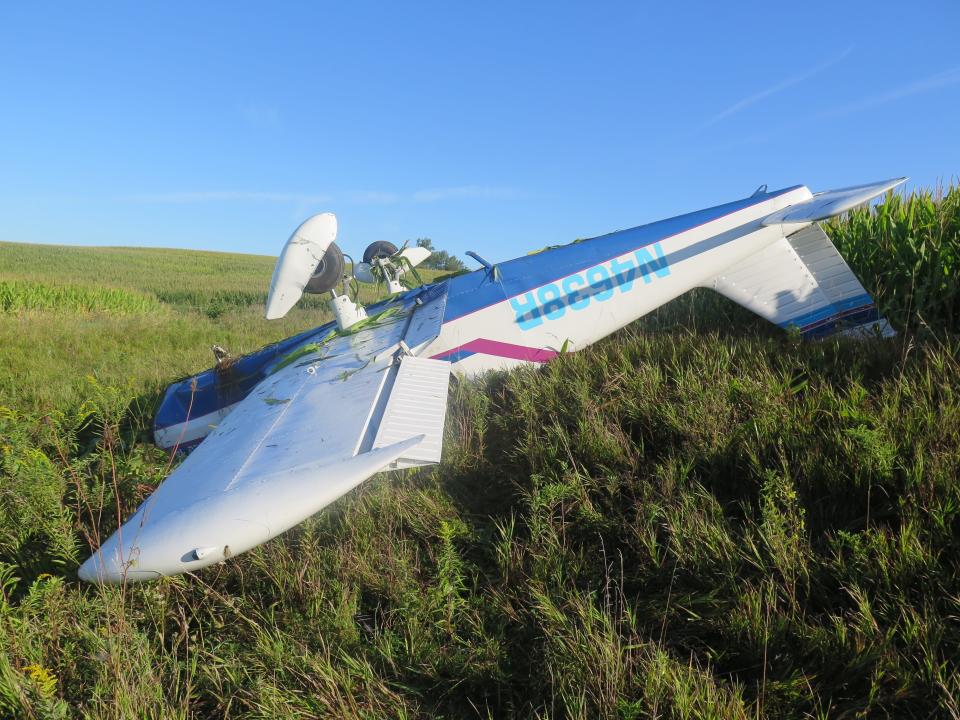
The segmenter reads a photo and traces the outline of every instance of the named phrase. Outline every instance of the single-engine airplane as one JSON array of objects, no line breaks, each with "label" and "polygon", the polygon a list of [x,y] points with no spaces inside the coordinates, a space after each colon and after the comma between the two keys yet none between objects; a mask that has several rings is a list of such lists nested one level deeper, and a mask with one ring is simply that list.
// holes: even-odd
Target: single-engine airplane
[{"label": "single-engine airplane", "polygon": [[[193,571],[247,551],[307,519],[379,471],[436,463],[440,461],[449,374],[472,376],[488,370],[549,361],[561,352],[580,350],[695,287],[708,287],[783,328],[796,327],[804,337],[821,338],[835,333],[893,335],[893,331],[817,222],[865,203],[902,183],[899,179],[815,194],[802,185],[769,192],[764,185],[748,198],[493,264],[470,252],[482,268],[408,290],[402,281],[429,252],[374,242],[346,277],[343,254],[335,243],[338,222],[332,213],[315,214],[296,229],[278,258],[266,304],[266,319],[282,318],[306,292],[330,293],[336,320],[234,360],[218,355],[217,367],[169,386],[155,419],[155,444],[170,450],[195,449],[79,569],[80,579],[93,582],[119,583]],[[391,293],[384,301],[363,308],[349,292],[355,281],[386,283]]]}]

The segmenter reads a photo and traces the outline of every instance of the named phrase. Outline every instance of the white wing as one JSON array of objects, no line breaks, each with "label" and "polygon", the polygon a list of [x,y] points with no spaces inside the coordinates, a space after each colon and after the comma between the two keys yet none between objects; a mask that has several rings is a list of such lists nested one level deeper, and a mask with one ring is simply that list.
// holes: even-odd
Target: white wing
[{"label": "white wing", "polygon": [[378,317],[361,330],[308,345],[279,361],[273,374],[261,383],[150,496],[130,519],[79,569],[84,580],[114,582],[148,578],[194,570],[243,552],[279,534],[312,515],[382,469],[439,462],[450,363],[401,354],[400,341],[416,349],[438,334],[447,295],[441,291],[430,301]]}]

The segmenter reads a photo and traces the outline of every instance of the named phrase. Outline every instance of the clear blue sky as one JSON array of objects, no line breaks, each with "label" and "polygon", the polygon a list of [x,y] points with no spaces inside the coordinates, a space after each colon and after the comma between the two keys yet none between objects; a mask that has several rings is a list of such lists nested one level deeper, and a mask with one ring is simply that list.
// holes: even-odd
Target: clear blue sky
[{"label": "clear blue sky", "polygon": [[0,14],[0,240],[182,247],[275,254],[300,219],[330,209],[340,217],[340,244],[355,252],[372,240],[432,237],[438,247],[503,259],[536,247],[635,225],[745,196],[763,182],[774,188],[803,182],[816,190],[910,174],[912,186],[927,186],[960,173],[960,1],[799,3],[426,3],[2,3]]}]

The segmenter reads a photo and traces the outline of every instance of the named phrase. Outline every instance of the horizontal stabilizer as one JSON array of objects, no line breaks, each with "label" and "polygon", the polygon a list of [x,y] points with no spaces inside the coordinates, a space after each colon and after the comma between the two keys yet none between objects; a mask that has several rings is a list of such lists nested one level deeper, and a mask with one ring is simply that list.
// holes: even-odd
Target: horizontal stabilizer
[{"label": "horizontal stabilizer", "polygon": [[819,225],[813,224],[775,243],[723,272],[705,284],[733,301],[783,328],[797,327],[805,337],[825,337],[836,333],[867,334],[878,332],[884,336],[894,335],[887,321],[880,317],[874,302]]},{"label": "horizontal stabilizer", "polygon": [[870,201],[906,181],[906,176],[881,182],[818,193],[808,200],[793,204],[766,217],[761,221],[764,226],[783,224],[816,222],[842,213]]}]

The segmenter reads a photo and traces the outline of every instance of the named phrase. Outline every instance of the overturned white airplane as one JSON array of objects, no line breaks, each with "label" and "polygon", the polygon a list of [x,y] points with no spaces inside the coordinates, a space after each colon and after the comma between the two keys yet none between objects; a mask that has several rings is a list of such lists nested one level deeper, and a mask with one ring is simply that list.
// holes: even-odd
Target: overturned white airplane
[{"label": "overturned white airplane", "polygon": [[807,338],[840,333],[889,335],[893,333],[870,297],[816,222],[869,201],[905,181],[900,179],[817,194],[800,185],[768,193],[765,186],[746,199],[493,264],[470,252],[483,268],[408,290],[400,282],[428,253],[420,247],[399,251],[388,243],[374,243],[350,270],[354,280],[386,283],[392,295],[380,303],[362,308],[347,291],[343,255],[336,245],[337,221],[330,212],[309,218],[291,236],[278,260],[266,306],[267,319],[283,317],[305,292],[331,292],[336,320],[168,387],[155,421],[155,443],[170,450],[196,448],[78,571],[84,581],[117,583],[193,571],[249,550],[305,520],[379,471],[440,462],[449,372],[468,376],[522,364],[547,362],[561,352],[580,350],[693,288],[709,287],[783,328],[795,327]]}]

